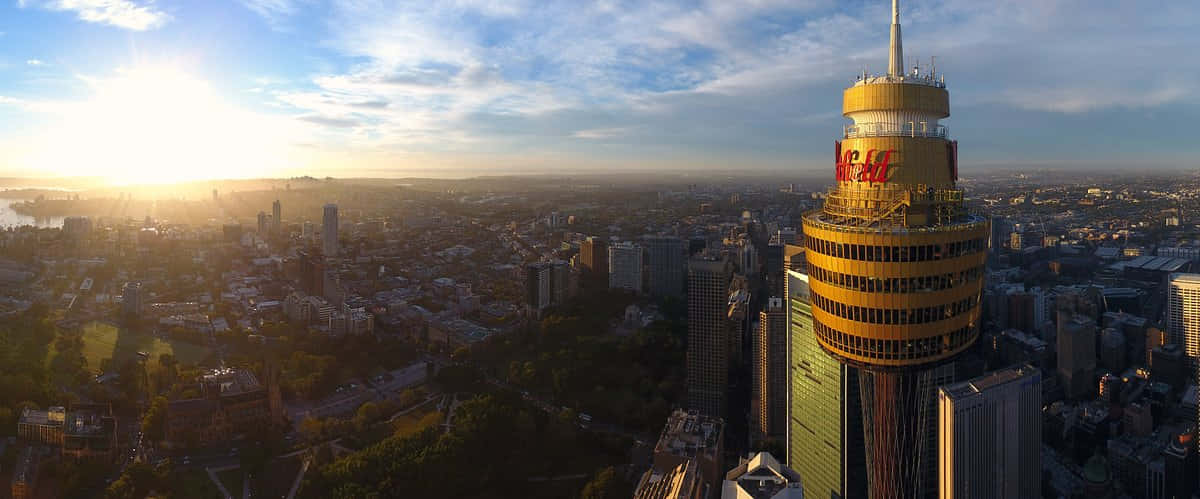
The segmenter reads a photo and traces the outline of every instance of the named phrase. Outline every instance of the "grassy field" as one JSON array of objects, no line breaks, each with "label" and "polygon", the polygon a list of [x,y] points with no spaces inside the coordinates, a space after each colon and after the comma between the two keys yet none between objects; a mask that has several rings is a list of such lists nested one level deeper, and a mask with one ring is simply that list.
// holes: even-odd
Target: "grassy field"
[{"label": "grassy field", "polygon": [[191,343],[157,338],[147,333],[135,333],[104,322],[92,322],[83,326],[84,355],[88,363],[88,368],[94,371],[98,370],[102,359],[110,358],[118,362],[134,357],[140,351],[149,352],[151,360],[156,361],[161,353],[172,353],[181,364],[200,363],[212,353],[209,348]]}]

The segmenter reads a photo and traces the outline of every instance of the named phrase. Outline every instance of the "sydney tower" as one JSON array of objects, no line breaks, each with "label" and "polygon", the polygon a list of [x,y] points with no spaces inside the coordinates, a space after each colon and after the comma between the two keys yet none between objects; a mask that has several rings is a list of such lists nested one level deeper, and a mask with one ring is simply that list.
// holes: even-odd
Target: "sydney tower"
[{"label": "sydney tower", "polygon": [[937,465],[931,461],[936,388],[953,359],[977,341],[989,224],[987,218],[969,213],[957,186],[957,147],[938,120],[949,117],[949,98],[943,79],[932,70],[904,69],[897,0],[893,0],[889,65],[886,75],[863,74],[844,92],[843,115],[851,120],[836,147],[836,184],[827,195],[823,208],[804,214],[803,224],[809,273],[814,331],[822,348],[840,362],[859,368],[869,489],[872,498],[919,498],[935,492],[926,476]]}]

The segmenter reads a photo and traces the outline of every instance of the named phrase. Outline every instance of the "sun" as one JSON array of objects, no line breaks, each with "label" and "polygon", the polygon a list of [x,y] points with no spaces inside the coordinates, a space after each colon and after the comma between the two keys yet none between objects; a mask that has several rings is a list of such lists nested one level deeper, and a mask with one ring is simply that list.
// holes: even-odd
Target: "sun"
[{"label": "sun", "polygon": [[164,183],[213,178],[239,178],[260,176],[276,170],[288,161],[289,121],[240,109],[221,97],[208,83],[177,69],[164,67],[143,67],[118,71],[114,77],[85,79],[92,93],[87,100],[64,106],[61,123],[48,135],[57,144],[42,151],[41,163],[49,169],[65,174],[103,177],[114,183],[129,184]]}]

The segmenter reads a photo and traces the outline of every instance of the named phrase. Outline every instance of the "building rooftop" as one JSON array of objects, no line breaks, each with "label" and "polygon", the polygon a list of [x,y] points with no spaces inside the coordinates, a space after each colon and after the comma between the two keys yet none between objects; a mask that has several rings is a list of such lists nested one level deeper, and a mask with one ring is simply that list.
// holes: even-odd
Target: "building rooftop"
[{"label": "building rooftop", "polygon": [[768,452],[760,452],[749,459],[742,459],[740,465],[728,472],[724,483],[721,497],[733,499],[804,499],[800,475],[782,464]]},{"label": "building rooftop", "polygon": [[717,452],[722,437],[724,421],[720,418],[704,416],[694,412],[686,412],[678,408],[669,418],[655,447],[655,453],[667,453],[685,457],[691,457],[704,456],[710,459],[721,459]]},{"label": "building rooftop", "polygon": [[949,399],[964,399],[975,395],[983,391],[1004,384],[1024,380],[1023,383],[1036,383],[1040,378],[1040,370],[1028,365],[1016,367],[999,370],[971,380],[945,386],[941,389]]},{"label": "building rooftop", "polygon": [[1200,285],[1200,274],[1190,273],[1172,273],[1169,277],[1170,282],[1173,284],[1193,284]]},{"label": "building rooftop", "polygon": [[60,425],[64,424],[66,411],[63,407],[51,407],[46,410],[41,410],[29,408],[25,408],[22,412],[19,422],[23,424],[44,425]]}]

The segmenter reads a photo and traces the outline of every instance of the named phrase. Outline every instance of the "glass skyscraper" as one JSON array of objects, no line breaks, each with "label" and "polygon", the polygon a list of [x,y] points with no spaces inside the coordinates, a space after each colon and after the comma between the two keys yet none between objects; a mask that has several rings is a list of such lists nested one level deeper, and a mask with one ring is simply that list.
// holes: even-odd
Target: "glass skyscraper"
[{"label": "glass skyscraper", "polygon": [[813,333],[812,309],[809,299],[808,276],[801,271],[788,269],[785,289],[788,296],[788,360],[790,385],[788,398],[787,437],[787,465],[802,475],[805,496],[815,498],[866,498],[866,475],[860,400],[856,369],[837,361],[822,350]]}]

